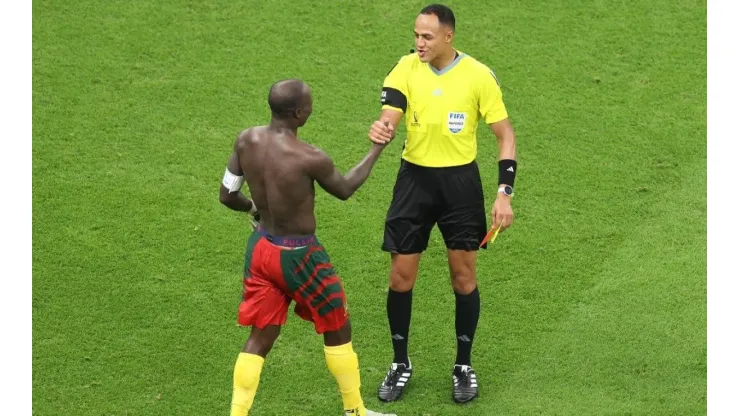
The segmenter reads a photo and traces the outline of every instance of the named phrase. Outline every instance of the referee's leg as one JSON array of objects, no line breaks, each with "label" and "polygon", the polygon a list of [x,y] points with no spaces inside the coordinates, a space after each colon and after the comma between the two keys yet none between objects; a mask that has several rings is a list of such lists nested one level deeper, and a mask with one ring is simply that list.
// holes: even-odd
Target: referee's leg
[{"label": "referee's leg", "polygon": [[408,338],[411,319],[413,288],[416,280],[421,253],[426,249],[430,233],[434,223],[434,208],[436,192],[433,187],[434,183],[428,180],[429,173],[426,169],[403,161],[399,171],[385,225],[383,249],[391,254],[391,267],[387,300],[387,313],[394,357],[390,367],[378,390],[378,398],[387,402],[399,400],[413,372],[412,366],[408,353]]},{"label": "referee's leg", "polygon": [[448,249],[448,261],[456,305],[456,317],[455,321],[457,341],[457,354],[454,365],[472,366],[471,353],[480,313],[480,298],[476,275],[476,267],[477,251],[472,251]]},{"label": "referee's leg", "polygon": [[407,254],[391,253],[391,269],[389,279],[389,287],[387,299],[387,314],[394,353],[393,362],[411,367],[410,360],[408,356],[408,341],[412,311],[412,299],[413,289],[417,276],[421,253]]},{"label": "referee's leg", "polygon": [[446,169],[441,178],[445,203],[443,212],[438,220],[438,224],[448,250],[448,262],[452,286],[455,295],[456,309],[455,323],[457,342],[457,354],[453,368],[453,399],[460,404],[469,401],[478,396],[478,379],[472,367],[471,354],[480,313],[480,298],[476,275],[477,250],[487,231],[485,203],[479,171],[475,162],[468,165]]}]

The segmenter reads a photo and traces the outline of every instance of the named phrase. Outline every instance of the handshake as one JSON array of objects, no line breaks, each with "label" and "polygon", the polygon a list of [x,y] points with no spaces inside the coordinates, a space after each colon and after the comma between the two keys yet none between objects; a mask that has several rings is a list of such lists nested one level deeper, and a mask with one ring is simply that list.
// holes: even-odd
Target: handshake
[{"label": "handshake", "polygon": [[371,141],[376,144],[384,145],[390,142],[395,136],[395,131],[394,126],[390,124],[390,120],[388,117],[384,117],[382,120],[378,120],[373,123],[370,128],[368,136]]}]

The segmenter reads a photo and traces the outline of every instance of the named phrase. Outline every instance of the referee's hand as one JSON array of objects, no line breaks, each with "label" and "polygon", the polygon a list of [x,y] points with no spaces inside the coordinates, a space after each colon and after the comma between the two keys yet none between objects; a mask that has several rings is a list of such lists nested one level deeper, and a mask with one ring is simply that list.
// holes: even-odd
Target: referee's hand
[{"label": "referee's hand", "polygon": [[393,139],[394,135],[394,129],[392,125],[390,125],[390,121],[386,116],[382,121],[378,120],[373,123],[369,131],[368,137],[373,143],[380,144],[387,144]]},{"label": "referee's hand", "polygon": [[503,231],[509,227],[513,223],[514,217],[513,211],[511,205],[511,197],[499,193],[492,207],[492,220],[494,229],[498,228],[501,224],[501,231]]}]

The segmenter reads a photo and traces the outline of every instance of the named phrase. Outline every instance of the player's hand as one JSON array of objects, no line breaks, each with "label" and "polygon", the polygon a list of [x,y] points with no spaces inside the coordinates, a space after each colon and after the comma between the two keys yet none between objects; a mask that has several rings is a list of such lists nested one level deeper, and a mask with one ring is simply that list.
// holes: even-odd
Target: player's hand
[{"label": "player's hand", "polygon": [[493,228],[496,229],[501,225],[501,231],[505,230],[513,223],[514,217],[513,211],[511,205],[511,197],[499,193],[493,205],[491,214],[492,216]]},{"label": "player's hand", "polygon": [[373,143],[380,144],[386,144],[390,142],[393,138],[395,134],[394,129],[392,125],[390,125],[390,121],[386,116],[382,121],[378,120],[373,123],[369,131],[368,137]]},{"label": "player's hand", "polygon": [[260,216],[258,208],[257,208],[255,203],[252,199],[251,201],[250,199],[251,205],[250,209],[248,213],[258,222],[260,221]]}]

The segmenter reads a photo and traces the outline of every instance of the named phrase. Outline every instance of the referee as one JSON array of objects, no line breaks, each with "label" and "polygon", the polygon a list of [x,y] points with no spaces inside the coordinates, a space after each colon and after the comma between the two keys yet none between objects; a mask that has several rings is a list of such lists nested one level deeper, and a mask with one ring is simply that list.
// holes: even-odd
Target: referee
[{"label": "referee", "polygon": [[497,196],[491,212],[493,227],[505,229],[514,221],[511,201],[517,165],[515,139],[496,76],[487,66],[453,47],[455,20],[452,10],[443,5],[435,4],[423,8],[416,19],[414,31],[416,51],[400,58],[384,80],[381,97],[382,111],[379,119],[370,127],[369,138],[376,143],[388,143],[404,113],[407,135],[391,203],[387,213],[382,249],[391,253],[391,268],[387,301],[387,312],[395,358],[378,390],[379,399],[388,402],[398,400],[412,377],[413,367],[408,355],[408,337],[411,318],[412,296],[421,254],[427,247],[431,230],[436,223],[445,241],[451,280],[456,302],[457,354],[452,372],[453,400],[458,403],[468,402],[478,396],[478,381],[471,364],[471,351],[480,312],[480,300],[475,271],[477,251],[488,230],[482,182],[476,162],[477,148],[476,128],[480,119],[489,125],[497,139],[499,152],[499,176]]}]

